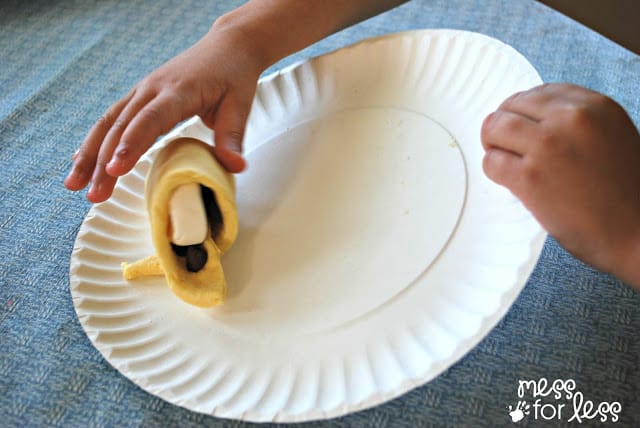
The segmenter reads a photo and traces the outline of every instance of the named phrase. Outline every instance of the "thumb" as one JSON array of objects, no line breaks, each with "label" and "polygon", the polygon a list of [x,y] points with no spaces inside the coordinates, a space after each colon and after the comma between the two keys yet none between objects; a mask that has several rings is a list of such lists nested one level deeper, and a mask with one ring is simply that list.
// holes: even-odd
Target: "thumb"
[{"label": "thumb", "polygon": [[242,155],[242,149],[244,133],[248,116],[250,111],[251,104],[246,102],[242,102],[235,96],[228,94],[221,102],[217,110],[213,128],[214,132],[215,146],[213,150],[215,156],[220,163],[231,173],[237,173],[243,171],[246,167],[246,161]]}]

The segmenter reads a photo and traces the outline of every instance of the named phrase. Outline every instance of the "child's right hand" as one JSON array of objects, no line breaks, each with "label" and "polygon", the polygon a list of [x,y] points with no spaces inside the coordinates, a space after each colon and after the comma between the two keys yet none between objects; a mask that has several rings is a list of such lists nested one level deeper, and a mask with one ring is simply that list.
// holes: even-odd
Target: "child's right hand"
[{"label": "child's right hand", "polygon": [[113,191],[118,177],[130,171],[141,156],[159,136],[169,131],[181,121],[195,115],[200,116],[206,125],[215,131],[214,155],[229,172],[241,172],[245,167],[245,161],[240,154],[244,130],[260,75],[269,65],[341,29],[398,5],[407,0],[350,0],[327,0],[320,2],[303,2],[299,0],[250,0],[218,19],[209,33],[192,47],[163,65],[137,84],[128,95],[110,107],[92,128],[74,156],[71,170],[64,183],[69,190],[81,190],[91,182],[86,198],[92,202],[102,202],[109,198]]},{"label": "child's right hand", "polygon": [[251,44],[244,40],[242,34],[234,31],[216,31],[212,30],[193,46],[157,69],[135,86],[128,95],[111,106],[92,128],[74,156],[71,170],[65,181],[65,186],[71,190],[80,190],[91,183],[86,198],[93,203],[109,199],[118,178],[131,170],[137,161],[159,136],[169,131],[179,122],[195,115],[200,116],[206,125],[214,129],[216,146],[212,151],[229,172],[239,172],[245,168],[245,161],[241,154],[243,133],[260,74],[264,69],[260,61],[260,54],[252,52]]}]

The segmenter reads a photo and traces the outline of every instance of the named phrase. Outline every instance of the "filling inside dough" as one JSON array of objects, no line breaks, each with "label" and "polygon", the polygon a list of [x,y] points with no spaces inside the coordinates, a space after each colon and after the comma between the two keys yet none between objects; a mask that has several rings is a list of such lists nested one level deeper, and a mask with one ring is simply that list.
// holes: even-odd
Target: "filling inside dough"
[{"label": "filling inside dough", "polygon": [[[187,241],[186,246],[175,237],[175,226],[174,219],[170,217],[170,224],[171,229],[167,235],[174,238],[171,241],[171,247],[174,253],[179,259],[179,263],[189,272],[198,272],[206,265],[209,255],[203,244],[206,236],[194,243]],[[199,184],[199,188],[200,200],[193,203],[202,203],[205,212],[208,234],[215,240],[224,226],[222,214],[216,200],[215,193],[209,187]],[[188,223],[185,227],[190,227]],[[190,218],[185,220],[189,222]]]},{"label": "filling inside dough", "polygon": [[205,186],[201,185],[201,195],[205,209],[206,215],[211,236],[215,239],[220,233],[223,227],[224,227],[222,214],[218,205],[215,194],[211,189]]},{"label": "filling inside dough", "polygon": [[234,243],[238,230],[238,218],[235,200],[235,182],[233,176],[224,169],[213,156],[207,144],[191,138],[180,138],[170,143],[160,151],[147,175],[145,187],[145,199],[147,203],[152,239],[156,254],[132,263],[122,263],[123,275],[127,280],[153,275],[164,275],[171,290],[183,301],[201,307],[211,307],[224,302],[227,287],[220,258]]}]

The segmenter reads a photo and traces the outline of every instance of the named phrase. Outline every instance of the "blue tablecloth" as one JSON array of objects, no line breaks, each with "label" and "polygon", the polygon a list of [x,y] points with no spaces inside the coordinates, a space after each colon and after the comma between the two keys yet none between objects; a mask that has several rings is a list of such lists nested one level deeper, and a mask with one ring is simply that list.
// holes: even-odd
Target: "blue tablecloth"
[{"label": "blue tablecloth", "polygon": [[[246,426],[243,422],[224,420],[192,412],[152,396],[113,369],[90,343],[75,314],[69,290],[69,260],[76,233],[90,205],[81,195],[66,191],[61,184],[71,163],[70,155],[102,112],[147,73],[197,40],[218,16],[242,3],[229,0],[41,1],[4,0],[0,5],[0,426]],[[311,422],[309,426],[413,427],[418,426],[511,426],[508,405],[518,405],[518,380],[572,379],[585,398],[597,403],[618,401],[622,408],[616,426],[640,427],[640,294],[614,278],[575,260],[550,237],[529,282],[506,316],[477,347],[435,380],[383,405],[327,422]],[[606,93],[621,103],[638,125],[640,121],[640,57],[546,7],[530,0],[417,0],[328,38],[274,66],[268,72],[288,64],[371,36],[417,28],[454,28],[482,32],[514,46],[536,67],[545,81],[568,81]],[[541,413],[535,420],[532,406],[522,426],[578,426],[566,416],[545,423]],[[583,425],[602,424],[595,421],[583,421]]]}]

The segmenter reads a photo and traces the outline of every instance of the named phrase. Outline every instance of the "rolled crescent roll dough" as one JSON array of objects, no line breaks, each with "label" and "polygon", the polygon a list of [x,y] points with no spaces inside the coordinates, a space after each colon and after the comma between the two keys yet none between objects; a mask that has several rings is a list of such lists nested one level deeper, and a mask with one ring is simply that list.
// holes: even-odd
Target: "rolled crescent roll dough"
[{"label": "rolled crescent roll dough", "polygon": [[[171,290],[181,299],[190,304],[201,307],[211,307],[222,303],[225,298],[227,285],[219,257],[230,248],[236,239],[238,228],[238,219],[235,198],[235,184],[233,175],[229,173],[217,162],[206,143],[192,138],[180,138],[171,142],[160,151],[146,177],[145,196],[151,229],[151,235],[156,254],[130,264],[122,263],[124,279],[134,279],[141,276],[156,275],[164,275]],[[170,240],[172,234],[169,207],[169,201],[173,191],[181,185],[195,182],[212,190],[220,216],[208,216],[209,230],[203,245],[208,255],[207,261],[203,268],[196,272],[189,272],[186,267],[184,257],[179,257],[172,248]]]}]

